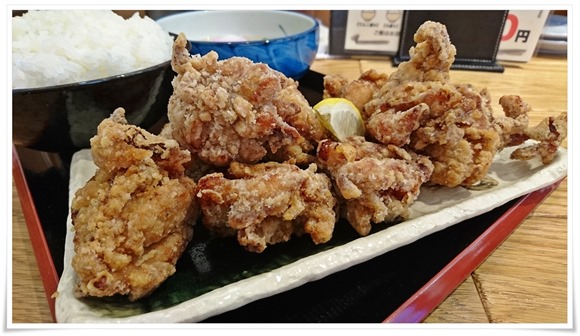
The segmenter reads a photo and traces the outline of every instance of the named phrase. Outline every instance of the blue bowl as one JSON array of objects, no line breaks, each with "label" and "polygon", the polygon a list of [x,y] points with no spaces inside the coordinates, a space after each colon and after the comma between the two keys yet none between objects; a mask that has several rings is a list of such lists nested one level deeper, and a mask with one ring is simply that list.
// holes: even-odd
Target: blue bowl
[{"label": "blue bowl", "polygon": [[217,52],[220,60],[236,56],[245,57],[253,61],[268,64],[271,68],[281,72],[288,77],[298,79],[306,73],[316,56],[319,40],[319,24],[313,17],[290,11],[245,11],[194,11],[175,14],[159,18],[157,21],[163,29],[173,35],[184,33],[191,45],[190,53],[204,55],[212,50]]}]

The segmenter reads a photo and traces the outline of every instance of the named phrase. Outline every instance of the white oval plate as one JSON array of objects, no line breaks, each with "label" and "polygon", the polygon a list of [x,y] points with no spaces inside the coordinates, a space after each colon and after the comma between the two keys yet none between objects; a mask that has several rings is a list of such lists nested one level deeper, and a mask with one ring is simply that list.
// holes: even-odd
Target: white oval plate
[{"label": "white oval plate", "polygon": [[[70,213],[67,222],[67,233],[64,260],[64,271],[58,286],[58,294],[55,305],[57,322],[80,323],[151,323],[196,322],[239,307],[262,298],[280,293],[321,278],[413,242],[420,238],[491,210],[521,196],[549,185],[567,176],[567,149],[560,148],[554,161],[547,165],[542,165],[539,160],[517,161],[508,159],[513,148],[502,151],[495,159],[488,174],[500,183],[490,190],[476,191],[460,188],[422,188],[419,198],[411,208],[411,216],[408,220],[365,237],[361,237],[343,245],[315,254],[269,272],[264,273],[221,287],[202,295],[166,309],[125,317],[112,317],[109,311],[106,316],[101,308],[90,307],[74,297],[73,292],[75,277],[71,264],[74,231],[71,230]],[[95,168],[88,150],[82,150],[74,155],[71,165],[69,198],[94,174]]]}]

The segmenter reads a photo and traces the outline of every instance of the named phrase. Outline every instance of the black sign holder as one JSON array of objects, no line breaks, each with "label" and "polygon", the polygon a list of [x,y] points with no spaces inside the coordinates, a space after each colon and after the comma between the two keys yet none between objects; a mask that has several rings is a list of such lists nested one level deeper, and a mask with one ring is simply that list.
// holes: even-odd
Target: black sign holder
[{"label": "black sign holder", "polygon": [[413,39],[414,34],[422,23],[429,20],[439,22],[445,25],[449,34],[452,43],[457,49],[456,57],[451,69],[477,70],[482,71],[503,72],[504,68],[497,63],[496,59],[508,11],[488,10],[424,10],[405,11],[398,52],[393,58],[393,64],[397,65],[410,59],[409,49],[416,44]]}]

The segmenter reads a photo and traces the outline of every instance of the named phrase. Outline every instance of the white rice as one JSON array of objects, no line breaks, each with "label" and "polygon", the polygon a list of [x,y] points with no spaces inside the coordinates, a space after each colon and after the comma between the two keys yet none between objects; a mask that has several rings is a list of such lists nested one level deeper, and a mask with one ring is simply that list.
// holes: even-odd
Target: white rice
[{"label": "white rice", "polygon": [[170,59],[173,40],[155,21],[148,17],[141,18],[137,13],[126,20],[112,11],[90,10],[74,10],[48,11],[30,11],[22,16],[12,18],[12,52],[13,88],[28,88],[49,86],[97,79],[126,73],[159,64]]}]

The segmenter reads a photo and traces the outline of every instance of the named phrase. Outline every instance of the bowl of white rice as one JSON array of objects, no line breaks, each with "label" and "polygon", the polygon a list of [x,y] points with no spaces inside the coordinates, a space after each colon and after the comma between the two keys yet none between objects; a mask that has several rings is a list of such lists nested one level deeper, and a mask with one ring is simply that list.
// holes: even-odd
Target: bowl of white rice
[{"label": "bowl of white rice", "polygon": [[89,147],[89,139],[96,134],[98,124],[120,106],[125,109],[128,122],[149,130],[160,127],[167,115],[167,104],[172,92],[171,80],[174,76],[170,63],[173,38],[152,19],[136,14],[126,19],[110,10],[39,10],[12,17],[12,88],[13,144],[50,152],[65,152]]}]

